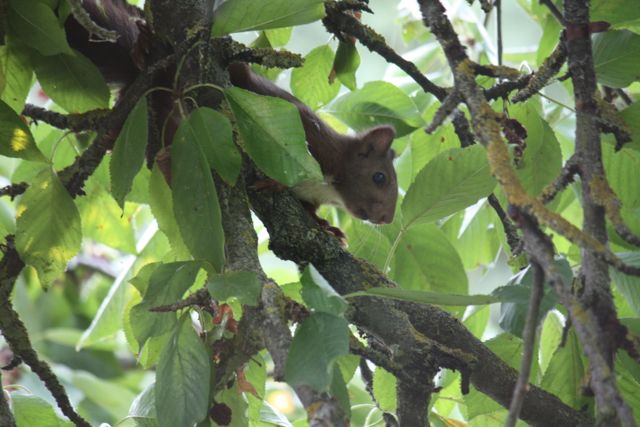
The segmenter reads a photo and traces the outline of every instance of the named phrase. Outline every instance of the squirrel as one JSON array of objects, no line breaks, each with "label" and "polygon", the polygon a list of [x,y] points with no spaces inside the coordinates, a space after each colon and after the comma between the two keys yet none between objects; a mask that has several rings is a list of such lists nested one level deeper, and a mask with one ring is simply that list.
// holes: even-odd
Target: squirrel
[{"label": "squirrel", "polygon": [[[358,218],[377,224],[385,224],[393,221],[398,191],[396,174],[393,165],[394,152],[390,147],[395,135],[393,127],[385,125],[375,127],[356,135],[344,135],[335,131],[306,105],[289,93],[265,78],[253,72],[247,63],[233,62],[227,68],[231,83],[235,86],[260,94],[285,99],[297,107],[303,124],[308,148],[311,154],[319,164],[324,177],[324,182],[303,183],[292,188],[296,196],[313,207],[313,211],[322,204],[330,204],[342,207]],[[65,23],[68,41],[71,47],[88,57],[99,69],[107,82],[126,86],[132,82],[139,72],[133,57],[144,20],[142,11],[123,0],[85,0],[82,5],[96,24],[105,29],[115,31],[120,35],[115,43],[91,41],[91,36],[71,15]]]}]

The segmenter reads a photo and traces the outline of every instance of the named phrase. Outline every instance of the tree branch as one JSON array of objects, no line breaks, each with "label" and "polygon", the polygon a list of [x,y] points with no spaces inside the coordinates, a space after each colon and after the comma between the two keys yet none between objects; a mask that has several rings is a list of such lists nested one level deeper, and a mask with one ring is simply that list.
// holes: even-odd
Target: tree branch
[{"label": "tree branch", "polygon": [[[0,389],[0,425],[7,427],[16,427],[16,423],[8,403],[7,398],[7,393],[5,393],[4,389]],[[2,384],[2,374],[0,370],[0,384]]]},{"label": "tree branch", "polygon": [[567,57],[567,52],[563,37],[561,37],[560,41],[552,53],[544,61],[539,70],[535,72],[525,87],[520,90],[512,99],[513,103],[523,102],[535,94],[540,90],[559,72]]},{"label": "tree branch", "polygon": [[101,27],[94,22],[82,6],[82,0],[69,0],[71,11],[74,17],[87,31],[91,35],[95,35],[106,42],[116,42],[119,36],[116,31],[111,31]]},{"label": "tree branch", "polygon": [[23,360],[40,379],[53,396],[62,413],[72,421],[78,427],[92,427],[87,421],[75,412],[63,387],[47,363],[41,360],[33,348],[26,328],[11,304],[10,296],[17,278],[24,265],[14,246],[13,239],[9,238],[3,250],[3,257],[0,263],[0,329],[15,356]]},{"label": "tree branch", "polygon": [[[433,366],[451,365],[451,353],[468,364],[456,366],[463,371],[467,365],[471,381],[479,390],[495,399],[500,404],[507,408],[518,374],[503,362],[449,314],[433,306],[386,300],[381,298],[354,298],[349,312],[349,320],[386,347],[395,356],[392,362],[402,367],[423,369],[421,378],[427,377]],[[254,211],[266,226],[270,236],[270,248],[281,258],[300,263],[312,263],[338,293],[343,295],[373,287],[394,287],[394,283],[374,267],[344,251],[337,240],[322,230],[306,212],[297,199],[287,192],[269,193],[253,190],[250,184],[258,177],[254,177],[247,180],[250,200]],[[554,426],[592,425],[592,421],[567,406],[554,396],[536,387],[532,387],[527,394],[523,407],[522,418],[533,425],[548,425],[549,414],[553,414]],[[430,352],[424,349],[424,340],[440,344],[440,350],[436,347]]]},{"label": "tree branch", "polygon": [[425,92],[430,93],[438,99],[442,101],[447,95],[447,90],[435,84],[424,75],[420,71],[412,62],[406,60],[386,44],[384,37],[369,27],[360,23],[357,19],[350,15],[343,13],[338,2],[325,2],[326,15],[323,19],[323,23],[328,31],[341,38],[343,33],[354,37],[371,51],[377,53],[389,62],[396,65],[416,81],[422,88]]},{"label": "tree branch", "polygon": [[539,199],[545,204],[551,202],[554,198],[574,181],[575,175],[578,171],[578,162],[577,158],[574,154],[566,161],[558,177],[544,188]]},{"label": "tree branch", "polygon": [[533,359],[536,330],[540,305],[544,292],[544,272],[538,263],[532,262],[533,274],[533,281],[525,325],[523,333],[523,353],[519,375],[513,393],[513,397],[509,409],[509,415],[504,427],[514,427],[516,423],[521,410],[523,401],[528,388],[531,366]]},{"label": "tree branch", "polygon": [[41,107],[30,104],[25,104],[22,114],[31,118],[35,121],[41,121],[59,129],[68,130],[75,132],[81,132],[91,130],[97,130],[103,127],[104,122],[110,113],[110,110],[94,110],[80,114],[71,114],[65,115],[57,112],[51,111]]},{"label": "tree branch", "polygon": [[[513,169],[507,149],[501,135],[499,115],[491,109],[476,83],[472,65],[459,41],[438,0],[421,0],[420,4],[425,23],[430,28],[443,47],[453,73],[456,86],[465,96],[465,100],[471,113],[477,136],[482,144],[487,147],[489,160],[494,174],[503,188],[509,201],[522,218],[535,218],[564,235],[581,243],[581,247],[588,247],[594,253],[598,253],[612,263],[621,261],[604,246],[602,242],[587,233],[583,233],[561,217],[547,210],[541,202],[528,196]],[[544,267],[546,275],[556,282],[556,291],[563,296],[562,301],[571,314],[575,325],[590,361],[595,367],[594,374],[603,385],[598,391],[607,403],[620,401],[618,392],[609,371],[603,369],[600,363],[604,359],[597,346],[597,338],[593,340],[593,334],[600,330],[592,312],[585,311],[586,307],[581,304],[565,289],[558,273],[551,270],[552,264],[537,260]],[[525,247],[533,257],[533,248],[525,235]],[[571,46],[567,47],[571,59]],[[596,347],[589,347],[590,343],[594,343]],[[529,240],[535,236],[530,233]]]}]

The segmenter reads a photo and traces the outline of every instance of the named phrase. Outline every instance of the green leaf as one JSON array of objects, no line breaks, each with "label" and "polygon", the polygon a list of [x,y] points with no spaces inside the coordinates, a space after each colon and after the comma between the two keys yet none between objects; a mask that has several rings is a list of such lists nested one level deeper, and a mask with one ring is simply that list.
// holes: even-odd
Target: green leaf
[{"label": "green leaf", "polygon": [[53,407],[44,400],[37,396],[12,393],[11,396],[13,411],[17,427],[66,427],[73,424],[64,421],[58,417]]},{"label": "green leaf", "polygon": [[388,238],[382,232],[379,226],[369,224],[362,221],[352,221],[345,230],[348,236],[349,246],[349,251],[357,257],[365,259],[382,269],[385,263],[388,254],[391,248],[391,244]]},{"label": "green leaf", "polygon": [[155,383],[152,383],[145,388],[133,401],[129,410],[128,416],[127,418],[133,419],[137,427],[155,427],[158,425],[156,420],[155,397]]},{"label": "green leaf", "polygon": [[230,185],[234,185],[240,172],[241,162],[241,156],[232,139],[232,128],[230,122],[224,115],[219,112],[209,108],[202,107],[193,111],[184,124],[188,137],[195,139],[204,153],[210,166]]},{"label": "green leaf", "polygon": [[539,356],[541,371],[545,373],[553,356],[558,349],[562,339],[564,325],[558,313],[551,312],[545,319],[542,326],[542,331],[540,335],[540,349]]},{"label": "green leaf", "polygon": [[360,58],[355,44],[350,42],[340,41],[335,56],[333,67],[336,73],[337,77],[343,85],[353,91],[357,89],[356,72],[360,64]]},{"label": "green leaf", "polygon": [[0,91],[0,99],[6,103],[17,113],[21,113],[23,109],[25,101],[28,95],[31,85],[33,73],[27,52],[27,48],[13,37],[6,36],[5,45],[0,47],[0,75],[4,75],[4,84]]},{"label": "green leaf", "polygon": [[574,331],[569,329],[565,345],[557,348],[542,379],[541,387],[559,397],[565,403],[577,410],[580,410],[587,400],[579,391],[584,383],[585,372],[586,366],[582,359],[582,351],[579,343]]},{"label": "green leaf", "polygon": [[250,393],[245,394],[249,401],[249,418],[253,421],[258,421],[261,417],[261,409],[263,405],[265,394],[267,375],[267,369],[266,362],[260,353],[256,353],[248,363],[244,372],[246,379],[254,388],[259,398]]},{"label": "green leaf", "polygon": [[[638,317],[640,317],[640,277],[627,275],[611,267],[610,271],[613,280],[617,288]],[[627,253],[621,253],[617,254],[626,264],[634,266],[640,266],[640,253],[636,252],[631,252]]]},{"label": "green leaf", "polygon": [[197,259],[209,261],[217,271],[222,271],[224,264],[224,233],[221,220],[221,214],[217,192],[214,184],[209,165],[199,145],[194,139],[189,137],[189,127],[183,122],[176,133],[171,149],[173,210],[184,242],[196,260]]},{"label": "green leaf", "polygon": [[492,207],[488,203],[484,203],[475,210],[477,205],[472,208],[472,212],[461,211],[451,216],[441,228],[456,249],[461,258],[465,269],[474,269],[481,265],[488,265],[494,261],[504,242],[504,234],[501,223]]},{"label": "green leaf", "polygon": [[84,189],[87,195],[77,199],[76,203],[81,214],[83,237],[90,239],[130,254],[136,253],[136,247],[134,226],[139,207],[132,204],[126,207],[124,212],[109,192],[109,153],[103,159],[98,167],[85,184]]},{"label": "green leaf", "polygon": [[328,313],[319,312],[314,313],[301,324],[296,332],[290,348],[285,370],[286,381],[293,387],[300,385],[306,385],[317,391],[322,392],[328,391],[332,380],[332,372],[335,367],[335,362],[338,357],[348,353],[349,332],[346,320]]},{"label": "green leaf", "polygon": [[431,291],[438,293],[467,295],[468,291],[468,280],[460,258],[455,249],[441,230],[433,224],[425,224],[410,228],[401,235],[397,250],[394,256],[394,269],[391,273],[393,278],[403,289]]},{"label": "green leaf", "polygon": [[222,274],[212,275],[207,283],[207,288],[213,298],[220,301],[224,301],[235,297],[241,304],[246,305],[254,306],[258,304],[260,294],[262,289],[262,285],[256,273],[248,271],[228,271]]},{"label": "green leaf", "polygon": [[65,54],[72,55],[73,53],[67,42],[66,36],[65,32],[52,9],[43,2],[18,0],[11,0],[8,21],[11,31],[23,42],[39,51],[43,55],[48,55]]},{"label": "green leaf", "polygon": [[376,367],[373,379],[373,392],[377,402],[379,405],[381,410],[393,413],[397,410],[397,405],[396,389],[397,381],[396,377],[381,367]]},{"label": "green leaf", "polygon": [[15,158],[21,158],[26,160],[42,162],[47,162],[46,158],[38,148],[35,143],[34,139],[29,128],[20,118],[10,106],[0,100],[0,155]]},{"label": "green leaf", "polygon": [[[533,283],[533,272],[531,268],[520,272],[504,286],[495,289],[492,294],[501,300],[499,324],[506,331],[521,338],[526,321]],[[544,284],[543,295],[538,313],[537,323],[541,322],[549,311],[554,308],[557,302],[557,296],[549,284]],[[556,268],[564,279],[566,283],[570,283],[573,278],[573,274],[570,266],[566,259],[560,259],[555,261]]]},{"label": "green leaf", "polygon": [[166,182],[162,173],[156,164],[153,168],[149,182],[150,205],[152,212],[158,223],[159,229],[165,234],[178,259],[185,260],[190,259],[190,254],[182,238],[173,209],[173,196],[170,188]]},{"label": "green leaf", "polygon": [[309,154],[305,141],[305,135],[297,108],[287,101],[277,98],[263,96],[238,88],[229,88],[224,91],[238,122],[239,130],[243,140],[243,145],[248,154],[267,175],[285,185],[290,186],[306,181],[319,181],[323,179],[318,163]]},{"label": "green leaf", "polygon": [[[293,425],[284,414],[281,413],[275,408],[266,400],[264,400],[260,412],[260,421],[274,426],[281,427],[293,427]],[[263,427],[261,424],[259,427]]]},{"label": "green leaf", "polygon": [[110,93],[105,81],[97,68],[90,60],[79,54],[67,55],[43,56],[35,54],[31,57],[38,80],[46,94],[58,104],[70,113],[81,113],[96,109],[108,108]]},{"label": "green leaf", "polygon": [[636,420],[640,419],[640,396],[637,391],[640,390],[640,381],[634,378],[627,372],[621,369],[621,371],[617,376],[617,381],[618,387],[621,393],[622,397],[629,406],[633,412],[634,419]]},{"label": "green leaf", "polygon": [[608,31],[604,33],[598,33],[593,36],[593,57],[598,83],[615,88],[622,88],[627,86],[633,82],[640,80],[640,35],[624,30],[622,31]]},{"label": "green leaf", "polygon": [[34,181],[22,197],[16,211],[17,222],[16,239],[16,248],[26,264],[34,267],[42,284],[46,286],[63,273],[69,260],[79,251],[82,236],[80,216],[72,199],[55,174],[50,170],[44,170]]},{"label": "green leaf", "polygon": [[[515,369],[519,369],[522,350],[522,344],[521,340],[507,333],[503,333],[485,342],[486,346],[510,366]],[[494,413],[502,408],[499,404],[489,397],[472,387],[470,393],[463,397],[465,403],[468,411],[468,419],[470,420],[481,415]],[[534,379],[536,375],[532,373]],[[504,426],[504,423],[499,424]]]},{"label": "green leaf", "polygon": [[555,47],[558,43],[560,33],[562,30],[561,25],[555,17],[550,14],[545,18],[543,29],[543,34],[540,40],[537,51],[536,60],[538,67],[542,65],[544,61],[552,52]]},{"label": "green leaf", "polygon": [[[215,396],[215,401],[226,406],[229,410],[231,419],[228,424],[220,424],[214,423],[215,426],[234,427],[245,427],[250,425],[246,414],[248,405],[243,395],[238,388],[238,384],[236,381],[232,387],[226,388]],[[200,425],[197,427],[209,427],[208,419],[202,426]]]},{"label": "green leaf", "polygon": [[293,28],[291,26],[282,28],[266,30],[263,32],[265,36],[269,42],[270,47],[281,47],[286,45],[290,40]]},{"label": "green leaf", "polygon": [[[497,320],[501,328],[522,339],[522,335],[526,321],[529,304],[529,300],[531,293],[531,286],[513,285],[511,286],[504,286],[494,290],[493,294],[503,299],[518,299],[520,303],[505,303],[500,305],[500,318]],[[554,292],[547,288],[541,303],[540,311],[538,313],[538,323],[542,320],[547,313],[555,306],[558,298]]]},{"label": "green leaf", "polygon": [[629,29],[637,33],[640,31],[640,9],[636,3],[625,0],[591,0],[590,17],[591,22],[604,21],[612,25],[612,29]]},{"label": "green leaf", "polygon": [[628,143],[623,147],[628,148],[632,148],[636,150],[640,151],[640,103],[635,102],[620,112],[620,115],[625,123],[631,134],[632,141]]},{"label": "green leaf", "polygon": [[123,285],[125,281],[124,279],[133,265],[136,257],[130,256],[122,262],[124,268],[122,270],[113,282],[107,294],[102,301],[98,310],[92,320],[90,326],[86,329],[77,343],[76,349],[79,350],[86,347],[90,347],[112,337],[122,329],[122,318],[127,302],[127,287]]},{"label": "green leaf", "polygon": [[256,2],[252,0],[234,0],[223,3],[214,13],[214,22],[211,33],[215,37],[237,32],[285,27],[308,23],[321,19],[325,14],[323,0],[274,0],[267,2]]},{"label": "green leaf", "polygon": [[488,196],[496,185],[496,180],[492,177],[484,148],[478,144],[463,149],[459,148],[450,150],[439,155],[429,162],[420,172],[413,183],[409,188],[402,204],[402,210],[404,223],[407,227],[414,224],[429,223],[449,215],[474,203],[480,198]]},{"label": "green leaf", "polygon": [[146,97],[141,97],[128,116],[116,141],[114,146],[110,164],[111,190],[114,198],[118,203],[121,208],[124,208],[125,197],[131,190],[134,178],[137,174],[142,166],[145,158],[145,148],[147,143],[148,129],[148,114]]},{"label": "green leaf", "polygon": [[207,350],[192,326],[190,315],[186,313],[172,334],[160,357],[156,374],[155,397],[155,402],[158,424],[161,427],[190,426],[200,421],[206,417],[208,412],[211,371],[210,357]]},{"label": "green leaf", "polygon": [[345,381],[341,373],[341,369],[333,369],[332,381],[330,386],[330,390],[329,394],[335,399],[336,399],[339,405],[344,412],[346,419],[350,419],[351,411],[351,407],[349,395]]},{"label": "green leaf", "polygon": [[[311,109],[316,110],[331,101],[338,93],[341,85],[335,82],[330,84],[329,79],[332,69],[332,65],[334,54],[331,48],[327,45],[321,45],[310,52],[305,56],[305,60],[302,67],[293,69],[291,76],[291,85],[292,93]],[[313,85],[308,83],[313,81]]]},{"label": "green leaf", "polygon": [[314,268],[306,267],[301,276],[302,292],[301,290],[302,297],[306,304],[317,312],[323,312],[339,316],[345,312],[348,304]]},{"label": "green leaf", "polygon": [[463,322],[466,328],[477,338],[481,339],[487,327],[489,321],[490,313],[490,306],[482,306],[474,307],[470,314],[465,313],[465,318]]},{"label": "green leaf", "polygon": [[527,131],[526,146],[517,173],[524,187],[530,195],[535,196],[539,195],[543,188],[552,181],[559,173],[562,166],[562,156],[559,143],[553,131],[547,122],[541,117],[531,103],[521,103],[509,107],[509,111],[511,118],[518,120]]},{"label": "green leaf", "polygon": [[408,188],[420,171],[434,158],[439,154],[454,148],[460,148],[460,142],[451,123],[439,127],[432,135],[427,134],[423,131],[416,131],[410,135],[410,161],[405,166],[410,177],[404,188]]},{"label": "green leaf", "polygon": [[325,110],[338,118],[357,131],[362,131],[376,125],[389,124],[394,126],[398,137],[403,136],[424,125],[423,121],[415,104],[404,92],[392,84],[382,81],[375,81],[365,84],[362,88],[346,94],[337,99]]},{"label": "green leaf", "polygon": [[360,361],[360,357],[354,354],[348,354],[337,358],[337,364],[339,369],[342,377],[347,384],[354,376],[359,365]]},{"label": "green leaf", "polygon": [[125,417],[128,412],[130,406],[136,395],[127,388],[114,382],[105,380],[83,371],[73,372],[72,381],[73,385],[83,393],[85,397],[108,413],[115,419],[120,419]]},{"label": "green leaf", "polygon": [[616,153],[610,144],[603,144],[603,162],[605,169],[607,181],[618,197],[622,202],[623,208],[628,209],[640,208],[640,180],[637,179],[637,175],[640,168],[640,151],[624,148]]},{"label": "green leaf", "polygon": [[141,279],[145,281],[144,277],[148,276],[151,268],[155,268],[148,279],[148,285],[143,295],[143,300],[132,308],[130,316],[134,334],[137,341],[142,346],[148,338],[162,335],[172,329],[177,321],[175,312],[150,312],[149,309],[177,302],[194,282],[201,265],[200,262],[178,262],[148,267]]},{"label": "green leaf", "polygon": [[490,295],[467,295],[447,294],[397,288],[372,288],[366,291],[361,291],[348,294],[343,297],[348,298],[363,296],[382,297],[412,302],[427,304],[461,306],[490,304],[499,302],[500,298]]}]

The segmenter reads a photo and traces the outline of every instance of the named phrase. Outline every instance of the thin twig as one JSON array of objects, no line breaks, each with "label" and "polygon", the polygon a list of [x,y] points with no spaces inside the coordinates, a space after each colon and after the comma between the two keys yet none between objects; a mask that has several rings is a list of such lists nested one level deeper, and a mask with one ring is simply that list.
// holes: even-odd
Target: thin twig
[{"label": "thin twig", "polygon": [[555,5],[552,1],[553,0],[539,0],[540,4],[547,6],[551,13],[556,19],[556,20],[564,26],[565,22],[564,17],[562,13]]},{"label": "thin twig", "polygon": [[495,0],[495,7],[497,11],[497,46],[498,64],[501,66],[503,63],[503,47],[502,24],[502,13],[501,0]]},{"label": "thin twig", "polygon": [[387,45],[383,37],[367,26],[362,24],[354,17],[342,12],[336,3],[325,2],[326,17],[323,19],[323,23],[329,32],[338,35],[342,33],[349,34],[357,39],[370,50],[377,53],[389,62],[396,65],[416,81],[422,88],[426,92],[432,94],[441,101],[447,96],[447,90],[435,84],[422,73],[420,71],[415,64],[403,58],[397,52]]},{"label": "thin twig", "polygon": [[548,84],[551,79],[559,72],[566,60],[567,56],[567,52],[563,36],[561,37],[558,44],[552,53],[545,59],[540,67],[533,75],[526,87],[522,88],[512,99],[513,103],[522,102],[537,93]]},{"label": "thin twig", "polygon": [[68,0],[68,3],[71,9],[73,15],[80,25],[86,29],[89,34],[94,35],[107,42],[116,42],[119,36],[117,32],[103,28],[94,22],[89,14],[82,6],[82,0]]},{"label": "thin twig", "polygon": [[171,304],[153,307],[148,310],[152,312],[175,312],[186,307],[197,306],[202,308],[212,313],[214,313],[217,307],[206,288],[202,288],[194,293],[183,299]]},{"label": "thin twig", "polygon": [[99,130],[107,119],[110,112],[107,110],[99,109],[80,114],[71,114],[65,115],[57,112],[51,111],[41,107],[30,104],[25,104],[22,114],[31,118],[35,121],[41,121],[59,129],[68,130],[75,132],[81,132],[91,130]]},{"label": "thin twig", "polygon": [[492,193],[487,198],[488,202],[496,213],[502,224],[512,255],[516,256],[520,254],[522,250],[522,242],[518,234],[517,229],[508,217],[507,214],[500,204],[496,196]]},{"label": "thin twig", "polygon": [[[7,394],[5,394],[4,390],[0,389],[0,425],[4,427],[16,427],[16,422],[11,411],[9,404],[7,400]],[[2,378],[1,371],[0,374],[0,383],[1,385]]]},{"label": "thin twig", "polygon": [[13,200],[15,197],[24,193],[28,187],[28,183],[24,182],[8,185],[0,189],[0,196],[9,196]]},{"label": "thin twig", "polygon": [[533,359],[534,347],[538,316],[541,301],[544,291],[544,272],[540,265],[536,262],[532,262],[533,274],[533,279],[526,321],[523,333],[523,353],[521,363],[520,372],[515,386],[507,420],[504,427],[514,427],[518,419],[523,402],[528,389],[529,378]]},{"label": "thin twig", "polygon": [[574,182],[575,176],[578,172],[578,164],[576,156],[572,155],[565,163],[558,176],[554,181],[546,186],[541,193],[540,200],[545,204],[550,202],[569,185]]}]

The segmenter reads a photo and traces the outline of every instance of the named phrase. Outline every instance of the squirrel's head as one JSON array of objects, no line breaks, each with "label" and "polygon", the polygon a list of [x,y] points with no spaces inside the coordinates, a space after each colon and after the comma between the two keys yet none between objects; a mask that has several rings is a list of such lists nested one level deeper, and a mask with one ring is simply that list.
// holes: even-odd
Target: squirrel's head
[{"label": "squirrel's head", "polygon": [[356,217],[377,224],[387,224],[393,221],[398,191],[396,174],[393,166],[394,152],[390,147],[395,135],[394,128],[385,125],[376,127],[348,139],[339,169],[334,177],[334,186],[341,196],[347,209]]}]

